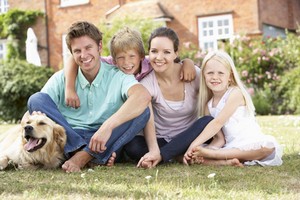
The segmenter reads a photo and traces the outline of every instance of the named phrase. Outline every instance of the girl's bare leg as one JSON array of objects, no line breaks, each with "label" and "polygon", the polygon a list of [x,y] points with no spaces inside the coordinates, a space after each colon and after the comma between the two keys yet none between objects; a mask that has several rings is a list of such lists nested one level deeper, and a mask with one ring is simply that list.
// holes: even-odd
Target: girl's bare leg
[{"label": "girl's bare leg", "polygon": [[260,160],[266,157],[271,154],[274,150],[276,148],[268,148],[262,147],[261,149],[245,151],[237,149],[221,149],[215,150],[209,149],[199,146],[194,149],[193,156],[193,158],[200,157],[202,157],[215,160],[227,160],[236,158],[240,161],[244,162],[245,161],[256,160]]}]

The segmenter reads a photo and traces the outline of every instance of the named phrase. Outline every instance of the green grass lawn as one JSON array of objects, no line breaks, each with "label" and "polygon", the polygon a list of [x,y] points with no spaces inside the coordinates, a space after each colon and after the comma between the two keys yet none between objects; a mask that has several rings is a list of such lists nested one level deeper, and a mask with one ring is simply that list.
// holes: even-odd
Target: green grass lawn
[{"label": "green grass lawn", "polygon": [[[123,164],[117,164],[113,167],[97,167],[93,169],[84,169],[81,173],[65,174],[61,169],[53,170],[21,171],[17,170],[12,167],[5,171],[0,171],[0,199],[70,199],[74,200],[81,199],[285,199],[292,200],[300,199],[300,116],[259,116],[257,118],[262,128],[264,133],[275,136],[279,143],[283,146],[284,152],[283,160],[284,164],[278,167],[266,167],[254,166],[241,168],[231,167],[218,167],[194,165],[187,167],[177,163],[157,166],[156,168],[147,170],[135,168],[134,164],[129,163]],[[10,125],[0,125],[0,133],[12,126]],[[214,178],[209,178],[208,175],[215,173]]]}]

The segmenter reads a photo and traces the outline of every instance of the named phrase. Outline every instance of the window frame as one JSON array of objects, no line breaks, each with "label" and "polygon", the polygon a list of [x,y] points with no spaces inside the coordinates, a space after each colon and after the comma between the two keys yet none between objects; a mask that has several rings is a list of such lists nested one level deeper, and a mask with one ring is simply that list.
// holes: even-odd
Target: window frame
[{"label": "window frame", "polygon": [[87,4],[91,1],[89,0],[60,0],[60,6],[63,7],[67,7],[80,5]]},{"label": "window frame", "polygon": [[9,5],[8,0],[0,0],[0,14],[6,13],[9,9]]},{"label": "window frame", "polygon": [[233,19],[232,14],[218,14],[220,15],[206,16],[202,17],[198,17],[197,22],[198,20],[198,29],[199,37],[198,35],[199,45],[200,49],[206,51],[211,49],[216,50],[218,49],[218,42],[224,40],[232,40],[234,34],[233,30]]}]

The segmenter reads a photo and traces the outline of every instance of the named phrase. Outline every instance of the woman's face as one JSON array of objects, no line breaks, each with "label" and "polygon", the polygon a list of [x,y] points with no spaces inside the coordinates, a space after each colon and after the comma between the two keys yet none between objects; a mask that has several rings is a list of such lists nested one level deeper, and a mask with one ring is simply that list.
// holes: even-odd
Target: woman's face
[{"label": "woman's face", "polygon": [[153,38],[150,44],[149,55],[149,57],[151,65],[156,72],[163,72],[168,69],[174,64],[174,61],[178,55],[177,56],[177,52],[174,51],[174,46],[172,40],[166,37],[157,37]]}]

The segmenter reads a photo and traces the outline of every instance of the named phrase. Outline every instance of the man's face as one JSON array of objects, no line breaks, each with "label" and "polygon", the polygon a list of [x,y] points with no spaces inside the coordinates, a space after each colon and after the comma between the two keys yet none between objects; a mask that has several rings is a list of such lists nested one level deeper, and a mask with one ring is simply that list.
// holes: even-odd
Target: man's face
[{"label": "man's face", "polygon": [[83,72],[84,73],[97,72],[100,66],[100,53],[102,48],[102,44],[97,44],[94,40],[87,36],[83,36],[78,38],[73,39],[71,43],[72,54],[75,61],[80,67]]}]

